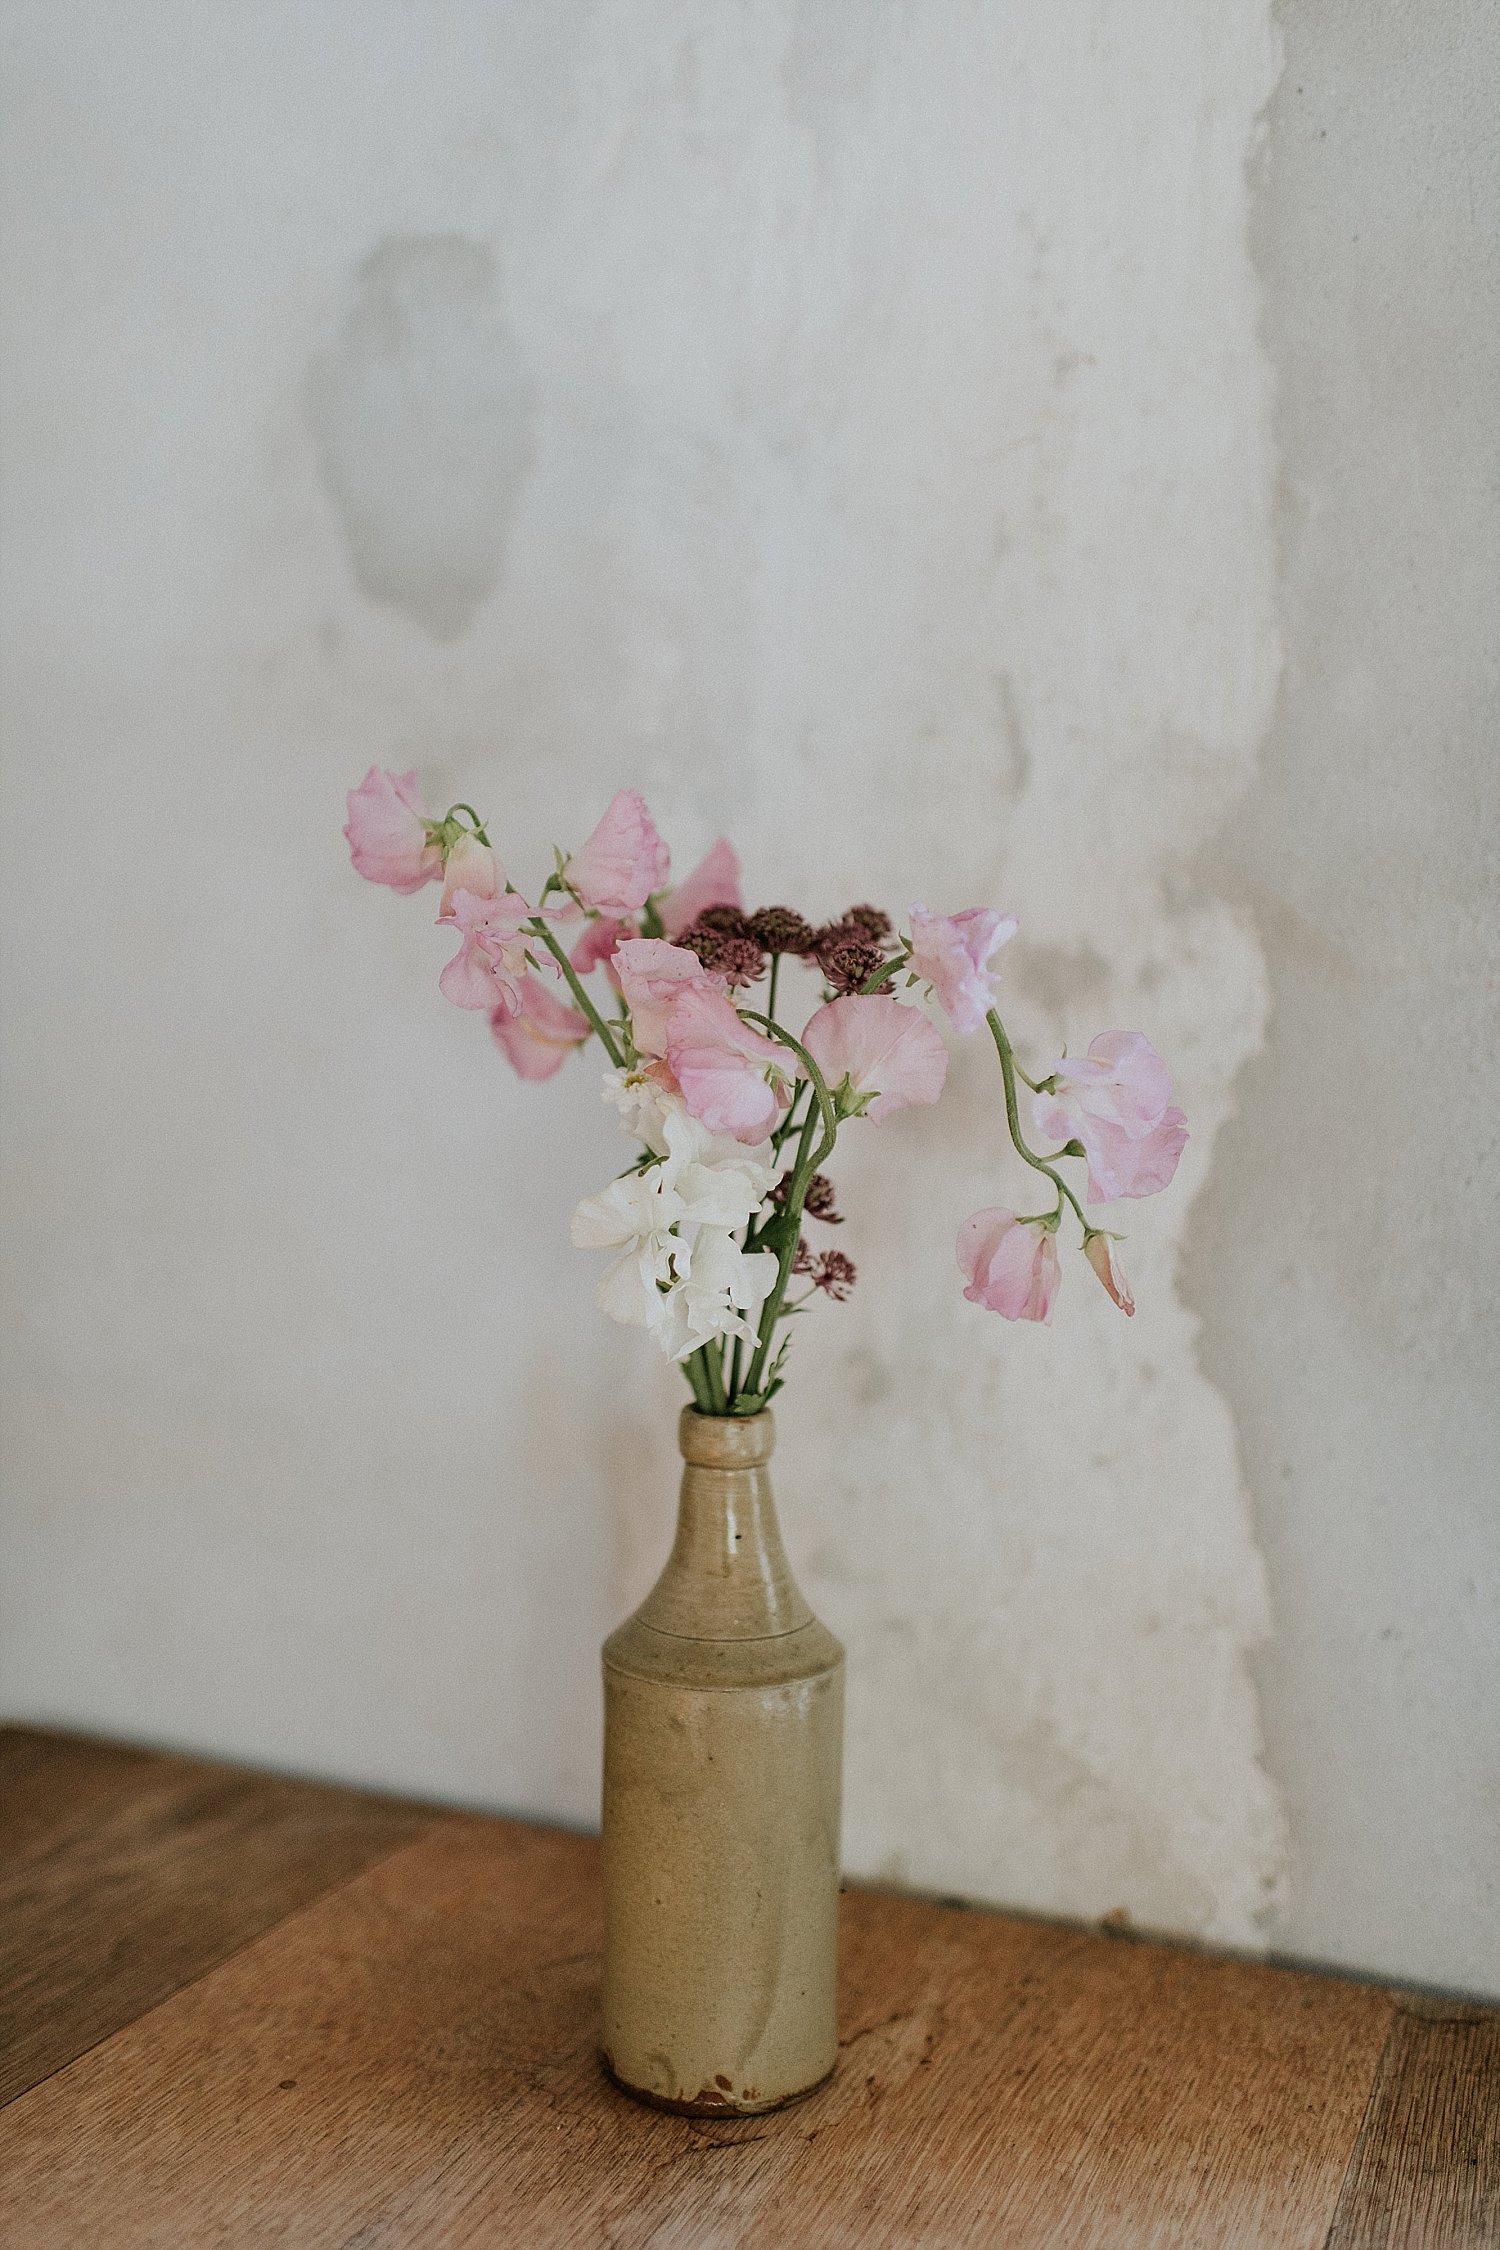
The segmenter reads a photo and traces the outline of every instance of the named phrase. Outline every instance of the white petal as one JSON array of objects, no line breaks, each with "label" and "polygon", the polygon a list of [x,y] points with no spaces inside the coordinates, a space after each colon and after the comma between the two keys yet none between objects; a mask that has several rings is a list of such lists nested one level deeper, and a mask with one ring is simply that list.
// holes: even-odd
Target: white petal
[{"label": "white petal", "polygon": [[656,1308],[661,1295],[638,1253],[630,1252],[609,1265],[601,1276],[598,1286],[598,1304],[611,1319],[627,1324],[651,1327],[656,1318]]},{"label": "white petal", "polygon": [[610,1189],[601,1194],[584,1198],[576,1208],[571,1221],[570,1233],[573,1246],[584,1250],[617,1247],[633,1239],[637,1229],[630,1214],[623,1211]]},{"label": "white petal", "polygon": [[644,1184],[648,1175],[629,1175],[579,1203],[572,1218],[571,1235],[574,1246],[587,1249],[618,1246],[651,1229],[655,1222],[654,1191]]},{"label": "white petal", "polygon": [[666,1156],[668,1147],[665,1131],[665,1119],[682,1108],[681,1099],[638,1071],[609,1070],[604,1075],[604,1100],[618,1110],[623,1129],[642,1142],[657,1156]]},{"label": "white petal", "polygon": [[665,1327],[658,1340],[670,1357],[679,1362],[690,1356],[706,1342],[711,1341],[717,1331],[702,1326],[694,1317],[684,1291],[678,1288],[662,1301],[671,1308],[671,1328]]},{"label": "white petal", "polygon": [[755,1185],[758,1197],[765,1194],[795,1153],[790,1150],[777,1152],[769,1140],[753,1146],[747,1146],[729,1135],[705,1136],[705,1141],[696,1158],[698,1163],[715,1168],[734,1168],[742,1172]]},{"label": "white petal", "polygon": [[666,1152],[662,1170],[673,1185],[683,1167],[696,1164],[711,1146],[712,1137],[701,1123],[690,1115],[679,1098],[662,1115],[662,1130]]},{"label": "white petal", "polygon": [[773,1286],[779,1262],[770,1251],[745,1255],[727,1232],[704,1228],[695,1238],[691,1271],[682,1291],[694,1333],[700,1341],[730,1333],[750,1339],[755,1332],[744,1314],[756,1312]]},{"label": "white petal", "polygon": [[772,1252],[758,1252],[748,1255],[740,1254],[737,1279],[738,1286],[734,1301],[753,1313],[758,1313],[775,1284],[779,1262]]},{"label": "white petal", "polygon": [[685,1165],[677,1176],[676,1191],[681,1201],[683,1222],[732,1231],[745,1223],[762,1198],[741,1168],[715,1168],[699,1163]]}]

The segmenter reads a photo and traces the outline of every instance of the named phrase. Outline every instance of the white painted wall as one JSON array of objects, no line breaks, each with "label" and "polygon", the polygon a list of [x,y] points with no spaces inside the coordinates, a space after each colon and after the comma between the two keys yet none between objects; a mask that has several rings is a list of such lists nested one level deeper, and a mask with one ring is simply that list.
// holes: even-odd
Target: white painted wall
[{"label": "white painted wall", "polygon": [[[942,1110],[870,1131],[840,1174],[861,1288],[803,1340],[778,1457],[785,1527],[809,1593],[852,1650],[847,1853],[854,1868],[977,1896],[1500,1987],[1480,1875],[1486,1742],[1453,1749],[1443,1917],[1423,1894],[1421,1844],[1395,1841],[1383,1908],[1345,1942],[1326,1908],[1369,1854],[1380,1731],[1331,1708],[1313,1547],[1342,1465],[1277,1486],[1268,1429],[1303,1442],[1275,1287],[1257,1324],[1231,1246],[1290,1186],[1278,984],[1305,971],[1283,895],[1253,898],[1225,852],[1250,802],[1268,854],[1304,820],[1280,661],[1288,582],[1273,440],[1299,344],[1287,240],[1315,243],[1332,203],[1252,187],[1281,48],[1266,11],[1215,0],[905,7],[787,0],[514,7],[54,0],[11,7],[6,141],[6,1109],[12,1242],[0,1694],[11,1710],[587,1822],[596,1810],[598,1639],[655,1572],[670,1521],[676,1377],[598,1316],[566,1215],[617,1154],[585,1069],[525,1089],[436,989],[430,908],[360,886],[342,855],[342,791],[373,758],[487,807],[518,874],[582,831],[619,783],[644,787],[683,864],[727,827],[759,893],[827,912],[855,897],[1011,906],[1010,1014],[1038,1053],[1126,1022],[1171,1054],[1195,1132],[1175,1193],[1130,1215],[1138,1319],[1123,1323],[1077,1261],[1051,1333],[1016,1333],[961,1302],[950,1242],[965,1211],[1009,1192],[992,1067],[961,1053]],[[1427,1660],[1418,1642],[1405,1689],[1429,1730],[1452,1738],[1476,1709],[1474,1663]],[[1350,1417],[1382,1381],[1355,1328],[1332,1384]],[[1432,1513],[1390,1516],[1384,1584],[1433,1543]],[[1358,947],[1383,927],[1333,817]],[[1338,1763],[1329,1816],[1307,1816],[1318,1757]],[[1453,1379],[1453,1426],[1478,1431],[1474,1374]],[[1359,644],[1344,592],[1325,578],[1321,617]],[[1332,437],[1314,421],[1295,433],[1314,483]],[[1391,1107],[1371,1143],[1377,1173],[1406,1127]],[[1473,1475],[1461,1496],[1478,1566],[1485,1537]]]},{"label": "white painted wall", "polygon": [[1204,1317],[1203,1364],[1232,1405],[1271,1579],[1277,1632],[1254,1663],[1269,1753],[1291,1826],[1291,1875],[1274,1942],[1302,1954],[1496,1992],[1500,1987],[1500,1110],[1500,788],[1496,722],[1500,632],[1500,413],[1500,13],[1469,0],[1414,11],[1394,0],[1319,2],[1287,11],[1286,52],[1254,223],[1268,344],[1276,369],[1283,682],[1255,784],[1203,867],[1203,878],[1245,902],[1263,936],[1273,999],[1265,1049],[1249,1067],[1194,1225],[1186,1293]]}]

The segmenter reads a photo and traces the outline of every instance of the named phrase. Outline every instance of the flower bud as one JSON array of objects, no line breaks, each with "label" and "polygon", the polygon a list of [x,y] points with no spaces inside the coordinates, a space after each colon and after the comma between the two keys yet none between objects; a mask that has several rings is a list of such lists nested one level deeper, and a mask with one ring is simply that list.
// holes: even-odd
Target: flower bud
[{"label": "flower bud", "polygon": [[1135,1302],[1115,1252],[1113,1239],[1107,1232],[1093,1230],[1084,1238],[1084,1253],[1110,1298],[1128,1316],[1135,1313]]},{"label": "flower bud", "polygon": [[440,920],[452,918],[452,902],[458,891],[465,891],[475,898],[494,898],[502,887],[501,871],[493,850],[470,831],[464,829],[448,851],[444,863],[444,883],[439,916]]}]

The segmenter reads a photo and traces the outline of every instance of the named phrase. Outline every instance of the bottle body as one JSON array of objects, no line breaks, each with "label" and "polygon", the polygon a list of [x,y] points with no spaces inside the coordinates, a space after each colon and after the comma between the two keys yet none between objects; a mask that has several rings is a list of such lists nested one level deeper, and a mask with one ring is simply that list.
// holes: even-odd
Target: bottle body
[{"label": "bottle body", "polygon": [[652,1596],[605,1644],[604,1866],[605,1870],[604,2064],[626,2089],[661,2105],[708,2113],[753,2113],[795,2098],[824,2080],[836,2062],[836,1957],[844,1651],[802,1601],[782,1554],[766,1466],[774,1439],[771,1417],[707,1418],[688,1408],[683,1417],[684,1480],[674,1552]]}]

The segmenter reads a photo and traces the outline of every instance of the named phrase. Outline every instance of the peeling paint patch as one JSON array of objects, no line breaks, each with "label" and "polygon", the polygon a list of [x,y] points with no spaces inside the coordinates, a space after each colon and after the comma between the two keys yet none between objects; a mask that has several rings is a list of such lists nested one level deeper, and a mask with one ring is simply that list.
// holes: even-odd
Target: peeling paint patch
[{"label": "peeling paint patch", "polygon": [[1070,944],[1065,941],[1034,944],[1017,955],[1012,974],[1012,982],[1059,1022],[1077,1021],[1092,1008],[1097,1008],[1109,993],[1110,965],[1095,943],[1085,940]]},{"label": "peeling paint patch", "polygon": [[534,396],[520,350],[504,311],[495,259],[486,245],[452,234],[388,237],[366,261],[338,341],[312,367],[307,400],[325,480],[338,511],[355,576],[371,599],[393,605],[441,641],[462,634],[501,576],[510,522],[533,455]]},{"label": "peeling paint patch", "polygon": [[[647,583],[681,660],[652,709],[653,803],[670,826],[674,788],[708,822],[734,787],[733,829],[752,879],[823,913],[861,895],[954,908],[986,900],[1021,917],[1000,973],[1013,1032],[1039,1062],[1115,1024],[1143,1029],[1170,1057],[1194,1136],[1174,1195],[1114,1212],[1141,1312],[1122,1321],[1074,1249],[1052,1330],[1018,1332],[962,1301],[952,1239],[966,1211],[1031,1193],[999,1125],[992,1059],[961,1041],[940,1108],[846,1136],[836,1168],[861,1285],[845,1309],[800,1331],[774,1472],[785,1535],[806,1592],[849,1649],[846,1857],[852,1871],[1087,1920],[1121,1908],[1135,1926],[1256,1949],[1286,1881],[1286,1822],[1264,1749],[1251,1659],[1271,1630],[1266,1584],[1225,1399],[1199,1365],[1196,1318],[1176,1291],[1176,1256],[1243,1064],[1265,1037],[1265,963],[1242,914],[1182,875],[1251,782],[1278,681],[1268,380],[1248,238],[1246,160],[1280,64],[1269,11],[1068,4],[1044,11],[863,11],[857,34],[832,9],[772,8],[759,45],[702,22],[698,85],[743,136],[743,161],[719,175],[640,59],[578,120],[585,144],[617,113],[652,116],[610,182],[653,241],[674,212],[673,261],[613,297],[609,329],[622,364],[647,369],[657,338],[692,336],[691,363],[673,360],[672,415],[725,465],[691,552],[662,535],[690,482],[686,445],[652,453],[664,495],[612,482],[612,604],[638,620]],[[648,1577],[645,1512],[628,1496],[618,1513],[632,1586]],[[638,451],[652,439],[656,396],[631,408]],[[704,707],[727,749],[703,770]],[[737,263],[737,246],[771,241],[777,254]]]},{"label": "peeling paint patch", "polygon": [[1243,1074],[1236,1116],[1184,1243],[1185,1296],[1202,1314],[1202,1360],[1235,1412],[1280,1630],[1255,1667],[1271,1761],[1286,1790],[1297,1883],[1271,1931],[1277,1950],[1460,1990],[1500,1993],[1500,1795],[1494,1786],[1500,1691],[1495,1655],[1500,1326],[1494,1018],[1500,979],[1500,816],[1493,738],[1497,529],[1493,473],[1493,340],[1500,318],[1494,223],[1500,206],[1500,15],[1478,6],[1443,12],[1281,0],[1288,66],[1270,106],[1252,213],[1268,355],[1276,375],[1283,690],[1253,784],[1202,851],[1197,877],[1253,910],[1275,999],[1269,1039]]}]

